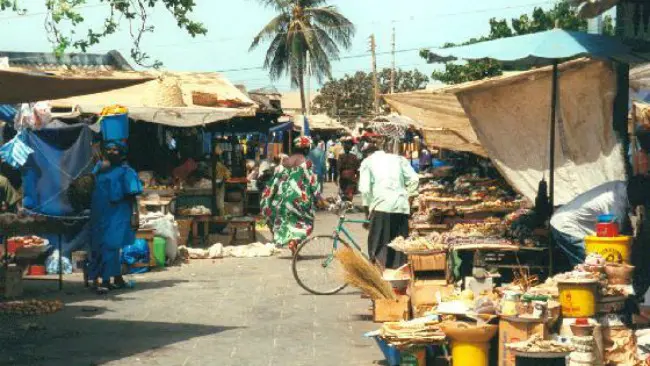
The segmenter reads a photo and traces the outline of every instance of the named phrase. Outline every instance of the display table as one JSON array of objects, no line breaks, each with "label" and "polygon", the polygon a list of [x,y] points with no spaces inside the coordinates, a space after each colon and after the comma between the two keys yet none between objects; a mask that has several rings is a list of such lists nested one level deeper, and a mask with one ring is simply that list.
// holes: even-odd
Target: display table
[{"label": "display table", "polygon": [[[62,247],[63,235],[67,234],[73,230],[80,222],[88,220],[86,217],[71,217],[31,216],[29,221],[22,219],[12,222],[0,222],[0,230],[2,233],[2,237],[4,248],[4,263],[6,269],[9,264],[8,237],[18,236],[35,235],[39,236],[48,235],[57,235],[59,258],[58,288],[62,291],[63,285],[62,256]],[[53,278],[46,276],[33,279],[45,279],[50,280]]]},{"label": "display table", "polygon": [[[251,233],[251,239],[254,241],[256,237],[255,219],[248,217],[228,217],[204,215],[198,215],[196,216],[188,216],[187,218],[192,220],[192,246],[198,246],[205,243],[205,242],[209,236],[209,224],[222,224],[227,226],[231,231],[229,246],[236,241],[237,230],[246,229]],[[199,229],[199,224],[203,224],[202,232]]]}]

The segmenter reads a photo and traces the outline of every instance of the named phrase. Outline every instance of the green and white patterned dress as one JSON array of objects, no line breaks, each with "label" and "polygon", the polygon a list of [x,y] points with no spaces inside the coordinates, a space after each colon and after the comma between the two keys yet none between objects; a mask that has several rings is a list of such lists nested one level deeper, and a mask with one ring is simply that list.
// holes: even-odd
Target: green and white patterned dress
[{"label": "green and white patterned dress", "polygon": [[263,214],[266,218],[268,226],[273,230],[274,244],[282,246],[287,245],[291,240],[302,241],[310,235],[313,229],[317,203],[320,199],[320,188],[317,177],[312,170],[312,165],[309,160],[295,167],[282,167],[273,177],[269,185],[262,194],[261,207]]}]

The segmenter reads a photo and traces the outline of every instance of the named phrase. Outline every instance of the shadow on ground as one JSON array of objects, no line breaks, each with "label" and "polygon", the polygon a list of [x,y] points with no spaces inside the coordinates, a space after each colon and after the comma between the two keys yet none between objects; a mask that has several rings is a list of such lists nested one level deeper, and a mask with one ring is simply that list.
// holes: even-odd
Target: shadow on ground
[{"label": "shadow on ground", "polygon": [[[158,322],[129,321],[108,319],[86,318],[77,315],[92,308],[72,306],[60,313],[49,316],[37,318],[3,319],[3,330],[0,334],[0,365],[42,365],[53,366],[98,365],[128,357],[139,353],[144,357],[151,353],[163,358],[165,352],[178,354],[174,344],[194,338],[212,335],[237,328],[233,327],[212,326]],[[97,308],[87,314],[97,315],[104,312],[105,308]]]}]

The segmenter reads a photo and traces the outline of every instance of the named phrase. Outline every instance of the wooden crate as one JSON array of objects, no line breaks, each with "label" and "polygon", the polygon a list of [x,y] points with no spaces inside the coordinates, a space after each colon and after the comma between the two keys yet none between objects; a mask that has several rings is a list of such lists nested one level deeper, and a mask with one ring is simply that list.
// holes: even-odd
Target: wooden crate
[{"label": "wooden crate", "polygon": [[438,303],[437,295],[439,292],[441,297],[448,296],[454,292],[454,285],[448,285],[446,279],[422,280],[415,279],[410,282],[409,287],[409,292],[413,308],[422,305],[434,305]]},{"label": "wooden crate", "polygon": [[540,335],[543,339],[547,339],[548,333],[548,329],[545,324],[545,323],[538,320],[518,319],[513,318],[505,319],[502,318],[499,322],[499,343],[498,365],[501,366],[515,366],[515,356],[512,351],[511,351],[506,348],[506,344],[524,341],[535,335]]},{"label": "wooden crate", "polygon": [[374,322],[396,322],[404,320],[409,320],[410,316],[410,297],[403,295],[394,300],[386,299],[379,299],[374,301],[373,318]]},{"label": "wooden crate", "polygon": [[447,267],[447,256],[446,252],[442,252],[438,253],[423,255],[409,255],[408,259],[410,266],[412,272],[445,271],[446,271]]}]

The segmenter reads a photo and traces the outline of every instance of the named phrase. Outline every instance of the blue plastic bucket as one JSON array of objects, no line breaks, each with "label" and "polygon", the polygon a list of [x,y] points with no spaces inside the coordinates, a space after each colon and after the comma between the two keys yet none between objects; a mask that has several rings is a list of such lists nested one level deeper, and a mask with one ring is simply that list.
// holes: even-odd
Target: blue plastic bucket
[{"label": "blue plastic bucket", "polygon": [[373,337],[384,355],[389,366],[400,366],[401,362],[401,355],[400,351],[396,348],[391,346],[381,338],[377,336]]},{"label": "blue plastic bucket", "polygon": [[100,125],[103,138],[105,141],[114,140],[123,140],[128,139],[129,135],[129,119],[127,114],[116,114],[114,115],[107,115],[102,117],[101,120]]}]

